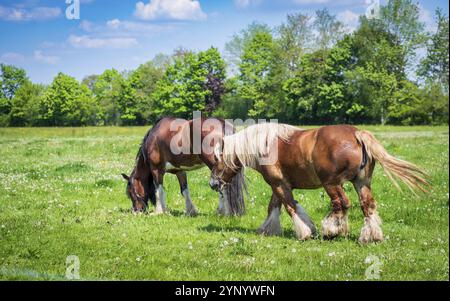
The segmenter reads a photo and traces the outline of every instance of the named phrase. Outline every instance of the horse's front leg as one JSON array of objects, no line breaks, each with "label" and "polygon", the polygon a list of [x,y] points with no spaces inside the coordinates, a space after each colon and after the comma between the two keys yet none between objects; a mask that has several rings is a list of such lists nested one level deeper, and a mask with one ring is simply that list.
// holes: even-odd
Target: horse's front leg
[{"label": "horse's front leg", "polygon": [[176,174],[179,181],[179,182],[181,193],[184,197],[185,198],[186,206],[185,214],[188,216],[192,217],[198,215],[198,212],[193,203],[191,198],[189,188],[188,189],[187,177],[186,172],[182,171],[183,172],[179,172]]},{"label": "horse's front leg", "polygon": [[164,171],[157,169],[152,169],[151,172],[153,177],[154,185],[156,189],[155,195],[156,197],[156,203],[155,208],[154,215],[158,215],[163,214],[168,212],[166,201],[166,194],[163,187]]},{"label": "horse's front leg", "polygon": [[272,188],[275,195],[284,205],[288,213],[291,217],[296,235],[299,240],[305,240],[310,238],[316,235],[317,231],[315,225],[307,214],[304,208],[297,203],[294,198],[291,189],[282,185],[278,186],[273,186]]}]

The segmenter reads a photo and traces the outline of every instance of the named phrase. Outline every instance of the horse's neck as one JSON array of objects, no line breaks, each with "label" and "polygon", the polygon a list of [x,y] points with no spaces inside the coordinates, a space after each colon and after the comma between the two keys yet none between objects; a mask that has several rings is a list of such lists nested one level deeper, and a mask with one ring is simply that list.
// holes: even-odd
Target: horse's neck
[{"label": "horse's neck", "polygon": [[143,179],[143,180],[148,178],[149,177],[150,169],[142,153],[137,157],[136,164],[134,171],[134,172],[139,178]]},{"label": "horse's neck", "polygon": [[[224,137],[224,132],[226,129],[226,125],[224,120],[216,118],[210,118],[216,120],[221,124],[220,131],[218,129],[214,128],[213,129],[209,128],[205,132],[203,129],[203,122],[205,122],[206,118],[202,119],[201,142],[202,144],[200,158],[211,170],[215,163],[214,154],[212,151],[217,143],[222,143],[223,135]],[[211,140],[208,142],[212,143],[210,152],[206,153],[204,149],[203,148],[203,143],[205,138],[209,139]],[[210,135],[214,135],[214,139],[210,139],[211,138]]]}]

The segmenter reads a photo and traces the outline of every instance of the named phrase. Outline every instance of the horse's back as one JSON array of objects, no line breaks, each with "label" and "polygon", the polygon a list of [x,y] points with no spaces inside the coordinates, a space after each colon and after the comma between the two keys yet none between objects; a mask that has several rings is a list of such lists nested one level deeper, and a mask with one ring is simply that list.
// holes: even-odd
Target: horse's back
[{"label": "horse's back", "polygon": [[356,127],[348,125],[334,125],[332,126],[326,126],[318,129],[317,134],[316,141],[313,153],[313,158],[316,171],[321,181],[327,184],[341,184],[338,182],[343,182],[351,179],[355,177],[359,171],[362,159],[362,150],[356,138],[355,133],[358,129]]},{"label": "horse's back", "polygon": [[[176,172],[181,170],[188,171],[203,166],[207,158],[201,158],[200,155],[195,153],[193,149],[193,126],[194,120],[187,120],[171,117],[164,117],[156,123],[154,127],[150,132],[147,143],[150,160],[152,164],[161,168],[165,167],[168,172],[172,171]],[[221,126],[220,130],[215,133],[221,137],[223,131]],[[201,124],[211,118],[201,118]],[[223,125],[224,121],[220,119],[216,119]],[[173,147],[177,147],[174,154]],[[179,145],[183,142],[183,146]]]},{"label": "horse's back", "polygon": [[317,188],[329,182],[342,181],[354,177],[360,165],[362,157],[361,149],[355,137],[355,133],[358,129],[352,126],[346,125],[334,125],[308,130],[300,130],[293,133],[288,143],[281,142],[279,149],[279,161],[284,177],[288,178],[294,188]]}]

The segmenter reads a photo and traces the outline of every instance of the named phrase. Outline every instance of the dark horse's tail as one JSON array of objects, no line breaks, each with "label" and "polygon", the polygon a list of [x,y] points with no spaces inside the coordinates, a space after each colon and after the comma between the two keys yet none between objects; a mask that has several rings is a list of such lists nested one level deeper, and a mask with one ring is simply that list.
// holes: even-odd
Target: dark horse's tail
[{"label": "dark horse's tail", "polygon": [[414,190],[426,191],[425,187],[430,185],[426,179],[428,175],[417,166],[409,162],[398,159],[389,154],[377,139],[369,131],[357,131],[355,134],[356,138],[365,151],[370,161],[375,160],[382,166],[386,174],[396,187],[401,190],[395,178],[399,179],[404,183],[414,192]]}]

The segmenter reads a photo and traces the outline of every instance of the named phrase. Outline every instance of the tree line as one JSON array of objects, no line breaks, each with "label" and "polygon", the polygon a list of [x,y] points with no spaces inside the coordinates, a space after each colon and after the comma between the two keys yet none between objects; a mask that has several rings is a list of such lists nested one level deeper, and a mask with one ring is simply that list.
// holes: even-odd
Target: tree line
[{"label": "tree line", "polygon": [[436,30],[432,33],[426,32],[424,24],[419,21],[419,6],[410,0],[394,0],[381,7],[380,17],[371,19],[361,15],[357,29],[349,33],[344,24],[326,9],[316,11],[314,17],[300,13],[289,14],[283,24],[274,28],[255,22],[233,36],[226,46],[223,54],[213,47],[205,51],[195,52],[182,48],[176,49],[172,55],[161,54],[132,71],[120,72],[114,69],[106,70],[101,75],[89,75],[80,82],[68,75],[59,73],[49,86],[31,83],[24,70],[14,66],[2,64],[0,76],[0,126],[76,126],[99,125],[148,125],[165,115],[190,118],[193,110],[202,111],[205,115],[229,118],[273,118],[293,124],[333,124],[337,123],[414,125],[423,124],[448,124],[449,62],[449,19],[439,8],[435,14]]}]

